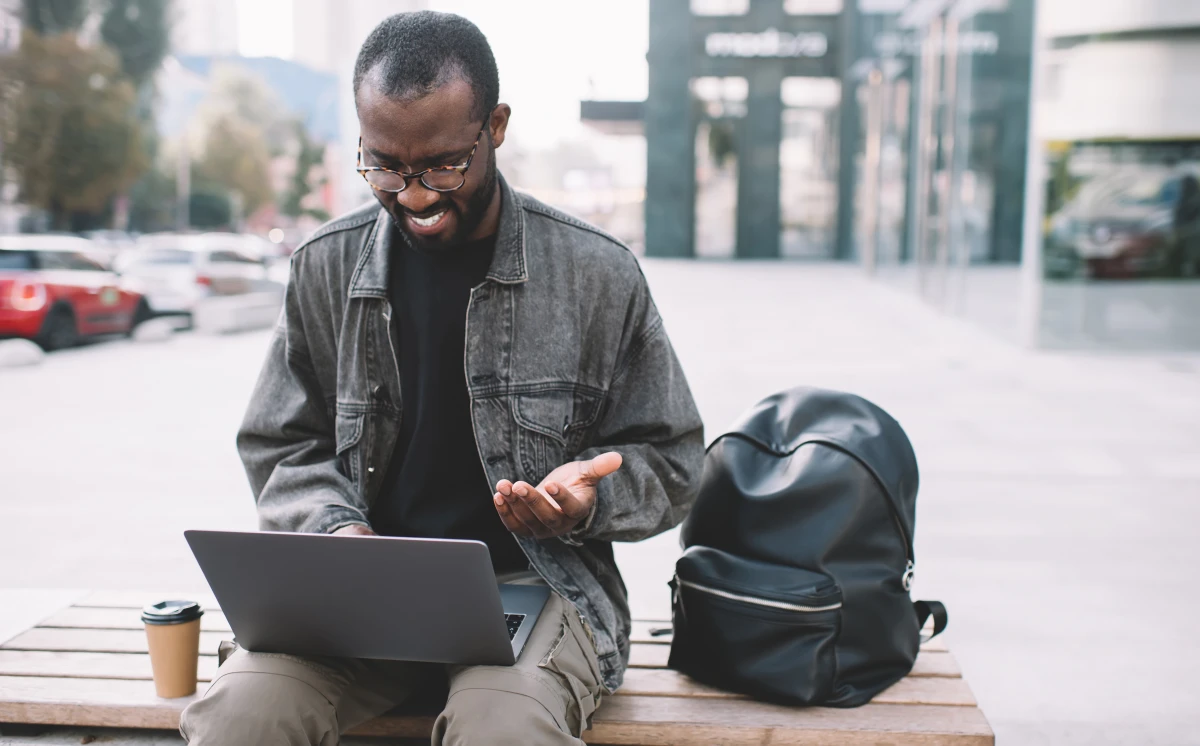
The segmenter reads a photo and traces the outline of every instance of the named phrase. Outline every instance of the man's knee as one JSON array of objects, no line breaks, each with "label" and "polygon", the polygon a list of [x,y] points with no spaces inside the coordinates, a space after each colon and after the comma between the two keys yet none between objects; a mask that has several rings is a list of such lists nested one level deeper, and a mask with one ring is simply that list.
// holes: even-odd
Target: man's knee
[{"label": "man's knee", "polygon": [[571,727],[566,720],[565,712],[552,701],[543,703],[544,697],[537,697],[524,693],[479,688],[458,690],[453,693],[435,725],[433,744],[444,746],[487,743],[492,746],[539,746],[553,744],[582,744],[570,731]]},{"label": "man's knee", "polygon": [[203,746],[238,743],[286,746],[334,746],[338,740],[338,728],[335,707],[320,677],[310,676],[303,665],[283,659],[267,662],[233,658],[219,670],[218,675],[204,696],[184,709],[180,722],[180,732],[191,746]]}]

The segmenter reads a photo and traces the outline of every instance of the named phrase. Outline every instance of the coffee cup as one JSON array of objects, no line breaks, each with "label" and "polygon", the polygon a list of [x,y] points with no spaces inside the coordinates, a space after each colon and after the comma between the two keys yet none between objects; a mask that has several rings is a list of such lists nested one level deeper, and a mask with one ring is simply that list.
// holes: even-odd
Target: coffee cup
[{"label": "coffee cup", "polygon": [[196,690],[200,629],[200,621],[203,611],[198,603],[184,600],[166,600],[145,607],[141,616],[146,631],[154,681],[157,695],[163,698],[177,698],[194,694]]}]

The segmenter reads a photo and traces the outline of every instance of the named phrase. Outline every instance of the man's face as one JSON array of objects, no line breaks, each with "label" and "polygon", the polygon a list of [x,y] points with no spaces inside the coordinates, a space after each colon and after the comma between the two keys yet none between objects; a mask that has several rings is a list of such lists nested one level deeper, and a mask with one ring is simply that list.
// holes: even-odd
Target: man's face
[{"label": "man's face", "polygon": [[371,190],[418,251],[448,252],[471,240],[486,237],[495,231],[499,205],[494,149],[502,143],[510,109],[502,103],[489,114],[486,128],[482,119],[472,115],[476,96],[469,83],[456,78],[429,94],[414,100],[393,99],[379,91],[370,75],[362,83],[356,97],[363,147],[362,166],[378,166],[407,173],[443,166],[459,166],[466,162],[481,128],[485,128],[461,188],[446,193],[429,190],[417,179],[410,179],[403,192],[393,193]]}]

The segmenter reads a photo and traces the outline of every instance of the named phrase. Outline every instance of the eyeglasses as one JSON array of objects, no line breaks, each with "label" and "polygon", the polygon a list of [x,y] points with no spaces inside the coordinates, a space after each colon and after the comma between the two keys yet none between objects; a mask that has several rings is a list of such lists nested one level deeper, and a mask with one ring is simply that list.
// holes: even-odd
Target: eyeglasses
[{"label": "eyeglasses", "polygon": [[468,156],[463,164],[455,166],[440,166],[413,173],[405,173],[377,166],[366,167],[362,166],[362,140],[360,135],[356,169],[373,189],[384,192],[397,193],[404,191],[410,179],[418,178],[425,188],[438,192],[450,192],[462,187],[482,136],[490,120],[490,116],[484,122]]}]

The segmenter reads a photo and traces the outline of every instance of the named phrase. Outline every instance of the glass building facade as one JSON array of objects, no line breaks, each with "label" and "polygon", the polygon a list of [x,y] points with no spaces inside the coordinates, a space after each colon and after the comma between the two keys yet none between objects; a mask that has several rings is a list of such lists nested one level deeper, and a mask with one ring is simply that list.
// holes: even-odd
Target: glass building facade
[{"label": "glass building facade", "polygon": [[1200,281],[1200,102],[1188,92],[1200,89],[1200,5],[1172,0],[942,0],[649,0],[649,94],[646,102],[584,102],[583,119],[599,123],[618,111],[646,137],[645,251],[648,256],[855,261],[881,282],[909,289],[933,305],[1019,343],[1055,347],[1200,348],[1200,303],[1194,295]]}]

